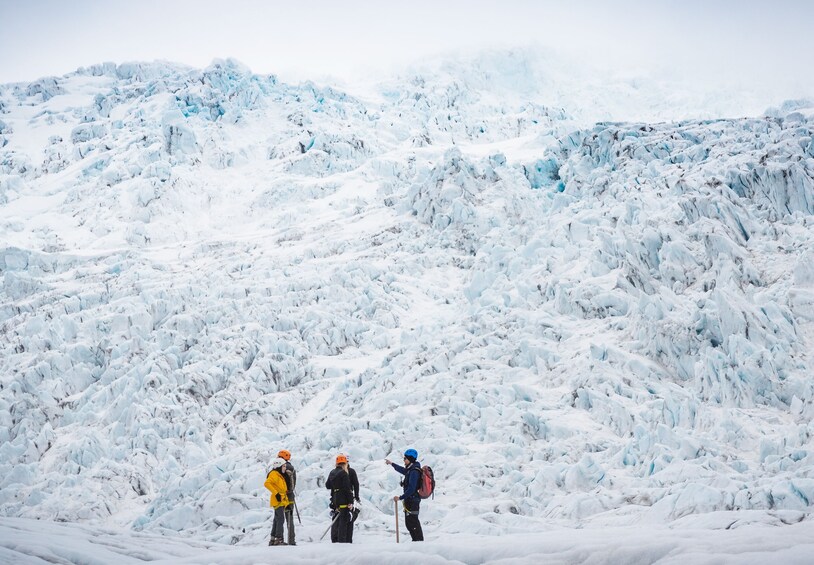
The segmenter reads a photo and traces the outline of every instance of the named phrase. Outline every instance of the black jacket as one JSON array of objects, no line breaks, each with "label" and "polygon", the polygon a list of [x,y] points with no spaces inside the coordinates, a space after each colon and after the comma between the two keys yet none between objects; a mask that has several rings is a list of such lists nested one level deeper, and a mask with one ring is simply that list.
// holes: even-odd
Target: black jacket
[{"label": "black jacket", "polygon": [[356,472],[353,468],[349,467],[348,472],[350,481],[353,491],[354,499],[359,502],[359,492],[360,488],[358,478]]},{"label": "black jacket", "polygon": [[294,491],[296,487],[296,471],[293,465],[289,462],[287,462],[286,467],[286,472],[284,475],[289,491]]},{"label": "black jacket", "polygon": [[351,482],[349,475],[341,466],[338,466],[331,471],[326,482],[326,488],[331,489],[331,506],[335,509],[349,505],[353,503],[353,492]]}]

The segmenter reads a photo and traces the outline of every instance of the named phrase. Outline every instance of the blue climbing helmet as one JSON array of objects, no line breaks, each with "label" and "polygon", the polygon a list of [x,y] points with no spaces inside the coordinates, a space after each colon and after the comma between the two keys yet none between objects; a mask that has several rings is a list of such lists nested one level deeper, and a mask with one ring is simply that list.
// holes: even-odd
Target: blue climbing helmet
[{"label": "blue climbing helmet", "polygon": [[404,453],[404,457],[408,457],[413,459],[417,459],[418,455],[417,451],[412,448],[408,448]]}]

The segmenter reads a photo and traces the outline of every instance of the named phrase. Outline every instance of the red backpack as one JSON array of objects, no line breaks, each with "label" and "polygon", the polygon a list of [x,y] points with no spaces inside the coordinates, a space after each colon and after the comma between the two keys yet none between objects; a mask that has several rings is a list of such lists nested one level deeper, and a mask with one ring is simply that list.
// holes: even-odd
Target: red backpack
[{"label": "red backpack", "polygon": [[418,487],[418,494],[421,499],[425,499],[431,496],[434,498],[435,483],[434,474],[430,466],[421,466]]}]

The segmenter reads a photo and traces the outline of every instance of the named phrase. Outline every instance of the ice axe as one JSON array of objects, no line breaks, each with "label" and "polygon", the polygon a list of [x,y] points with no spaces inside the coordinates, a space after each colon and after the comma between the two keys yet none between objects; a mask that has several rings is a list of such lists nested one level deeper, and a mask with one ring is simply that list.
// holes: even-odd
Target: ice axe
[{"label": "ice axe", "polygon": [[340,512],[337,512],[337,513],[333,520],[326,531],[324,532],[320,538],[320,540],[324,539],[324,538],[331,529],[336,521],[337,521],[340,515]]},{"label": "ice axe", "polygon": [[398,498],[394,498],[395,518],[395,524],[396,542],[399,543],[399,531],[398,510]]}]

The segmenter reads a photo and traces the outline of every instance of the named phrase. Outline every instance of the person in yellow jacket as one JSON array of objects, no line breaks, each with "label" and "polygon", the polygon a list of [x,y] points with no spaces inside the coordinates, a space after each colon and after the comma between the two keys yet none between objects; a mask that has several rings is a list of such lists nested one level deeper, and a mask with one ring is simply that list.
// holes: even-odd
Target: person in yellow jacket
[{"label": "person in yellow jacket", "polygon": [[290,503],[287,495],[288,489],[288,485],[285,478],[286,462],[284,459],[277,457],[272,464],[272,469],[267,475],[264,485],[271,493],[270,500],[271,507],[274,508],[274,516],[269,546],[280,545],[287,545],[283,538],[286,508]]}]

